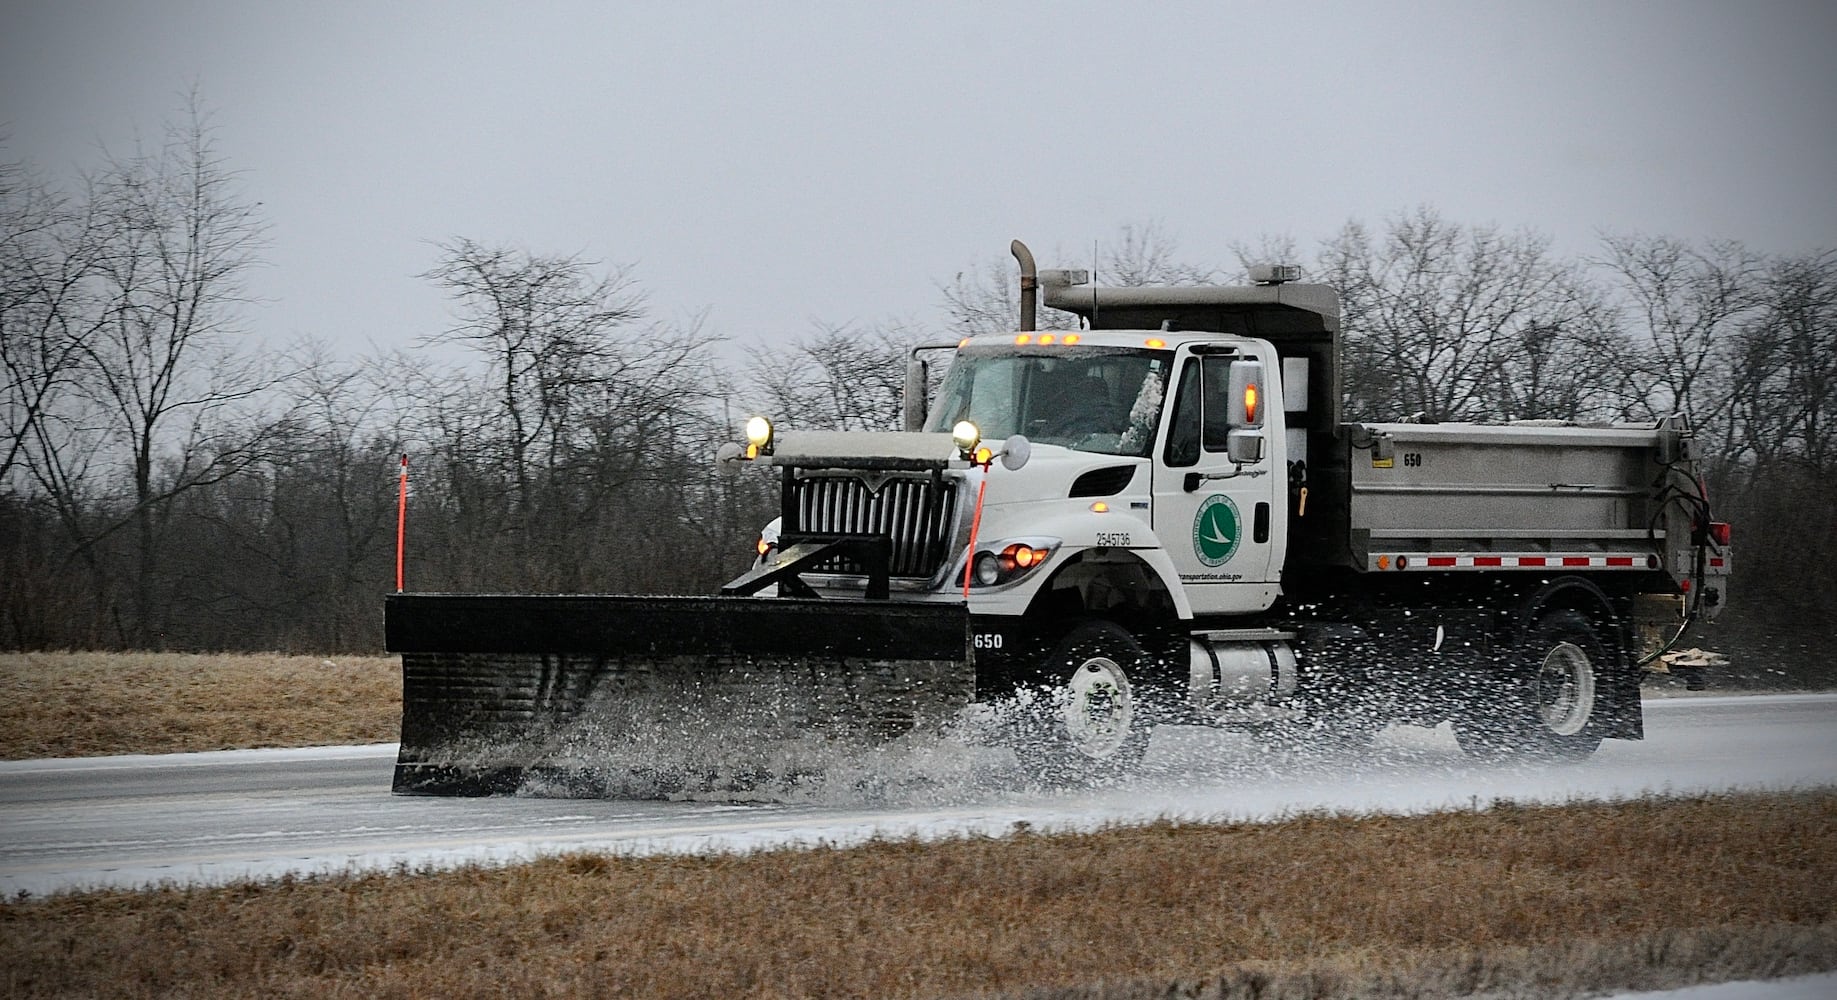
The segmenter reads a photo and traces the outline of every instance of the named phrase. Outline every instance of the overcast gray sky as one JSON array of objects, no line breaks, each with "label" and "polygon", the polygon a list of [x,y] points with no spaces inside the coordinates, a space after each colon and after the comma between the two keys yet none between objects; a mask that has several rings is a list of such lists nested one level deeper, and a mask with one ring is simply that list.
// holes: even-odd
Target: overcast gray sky
[{"label": "overcast gray sky", "polygon": [[220,148],[272,223],[269,263],[251,284],[266,301],[248,325],[273,338],[317,334],[349,351],[402,345],[449,322],[442,296],[417,276],[435,262],[434,242],[459,236],[631,264],[660,318],[708,310],[711,330],[744,342],[800,335],[821,321],[934,320],[941,281],[1025,238],[1048,265],[1079,266],[1120,224],[1159,221],[1190,261],[1231,263],[1230,242],[1286,232],[1309,246],[1354,216],[1373,223],[1422,203],[1456,221],[1542,229],[1567,253],[1590,253],[1598,230],[1739,239],[1769,253],[1837,246],[1837,4],[1828,2],[1210,3],[482,3],[12,0],[0,13],[0,156],[63,171],[157,131],[194,83],[216,115]]}]

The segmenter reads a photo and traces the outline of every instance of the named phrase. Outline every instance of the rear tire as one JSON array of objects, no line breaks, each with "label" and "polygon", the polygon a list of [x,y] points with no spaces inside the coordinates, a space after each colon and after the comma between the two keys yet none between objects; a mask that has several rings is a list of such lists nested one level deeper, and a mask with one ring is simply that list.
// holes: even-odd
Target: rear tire
[{"label": "rear tire", "polygon": [[1009,742],[1026,772],[1048,784],[1082,783],[1125,775],[1136,769],[1147,750],[1153,724],[1149,706],[1144,703],[1144,675],[1151,661],[1138,641],[1124,628],[1106,620],[1088,620],[1076,626],[1041,660],[1039,674],[1046,683],[1043,689],[1017,693],[1018,716]]},{"label": "rear tire", "polygon": [[1479,759],[1501,759],[1525,756],[1567,759],[1584,758],[1599,749],[1609,714],[1610,675],[1615,661],[1588,618],[1574,610],[1558,609],[1541,614],[1503,666],[1482,689],[1468,693],[1468,706],[1453,719],[1454,736],[1464,752]]}]

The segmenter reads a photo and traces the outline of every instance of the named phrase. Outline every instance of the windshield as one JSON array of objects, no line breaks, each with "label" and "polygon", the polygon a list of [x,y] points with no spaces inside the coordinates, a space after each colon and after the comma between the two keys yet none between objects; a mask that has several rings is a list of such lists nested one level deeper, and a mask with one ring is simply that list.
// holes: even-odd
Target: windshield
[{"label": "windshield", "polygon": [[1019,432],[1038,444],[1059,445],[1082,451],[1141,457],[1150,453],[1165,390],[1169,352],[1125,349],[1079,348],[993,354],[960,352],[950,367],[925,429],[947,433],[960,419],[973,421],[987,440],[1000,440]]}]

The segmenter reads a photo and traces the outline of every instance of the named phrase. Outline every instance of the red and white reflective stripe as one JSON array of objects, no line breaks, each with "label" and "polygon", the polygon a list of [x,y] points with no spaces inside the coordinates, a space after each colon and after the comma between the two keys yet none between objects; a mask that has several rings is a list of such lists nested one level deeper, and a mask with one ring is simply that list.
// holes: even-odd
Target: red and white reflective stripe
[{"label": "red and white reflective stripe", "polygon": [[1411,570],[1479,569],[1658,569],[1658,557],[1649,553],[1501,555],[1479,554],[1431,554],[1405,554],[1397,556],[1395,562],[1398,569]]}]

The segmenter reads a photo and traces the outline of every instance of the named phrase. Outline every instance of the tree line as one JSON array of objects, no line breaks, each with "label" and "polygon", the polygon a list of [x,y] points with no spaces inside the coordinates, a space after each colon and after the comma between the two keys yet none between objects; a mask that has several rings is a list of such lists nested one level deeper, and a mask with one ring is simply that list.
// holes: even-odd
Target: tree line
[{"label": "tree line", "polygon": [[[735,366],[701,323],[654,320],[639,283],[621,267],[456,238],[436,245],[423,279],[447,293],[457,322],[393,353],[351,360],[313,342],[276,347],[251,334],[242,280],[260,260],[268,232],[257,207],[217,148],[207,116],[193,109],[151,147],[107,158],[72,191],[47,182],[27,162],[0,163],[0,648],[378,650],[381,594],[393,586],[397,475],[402,454],[412,457],[408,574],[413,590],[706,593],[739,572],[777,499],[770,477],[720,474],[711,457],[750,412],[768,412],[787,426],[874,430],[898,426],[905,354],[913,343],[1012,328],[1018,309],[1011,262],[986,258],[941,284],[932,322],[820,326]],[[1121,227],[1095,264],[1103,284],[1169,284],[1242,280],[1246,264],[1280,259],[1342,293],[1349,420],[1649,420],[1679,412],[1691,419],[1718,516],[1737,522],[1735,612],[1752,643],[1795,642],[1793,624],[1830,619],[1837,590],[1837,520],[1826,492],[1837,477],[1837,251],[1771,256],[1734,243],[1608,235],[1591,257],[1562,256],[1542,234],[1453,221],[1425,206],[1370,225],[1353,220],[1308,249],[1285,237],[1234,246],[1232,262],[1192,263],[1161,224]]]}]

